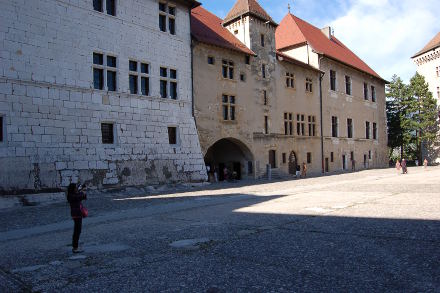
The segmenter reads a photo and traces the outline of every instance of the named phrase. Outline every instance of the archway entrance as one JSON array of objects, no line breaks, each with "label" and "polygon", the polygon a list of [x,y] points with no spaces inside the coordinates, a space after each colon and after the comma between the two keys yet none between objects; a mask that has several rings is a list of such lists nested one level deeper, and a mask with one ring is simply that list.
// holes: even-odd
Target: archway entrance
[{"label": "archway entrance", "polygon": [[253,155],[247,146],[239,140],[231,138],[225,138],[218,141],[211,146],[206,153],[205,158],[205,164],[210,167],[210,173],[214,174],[214,170],[217,174],[219,182],[220,181],[235,179],[239,180],[243,178],[251,176],[253,173]]},{"label": "archway entrance", "polygon": [[289,156],[289,165],[288,163],[289,174],[294,175],[296,174],[297,166],[297,159],[296,155],[294,151],[292,151]]}]

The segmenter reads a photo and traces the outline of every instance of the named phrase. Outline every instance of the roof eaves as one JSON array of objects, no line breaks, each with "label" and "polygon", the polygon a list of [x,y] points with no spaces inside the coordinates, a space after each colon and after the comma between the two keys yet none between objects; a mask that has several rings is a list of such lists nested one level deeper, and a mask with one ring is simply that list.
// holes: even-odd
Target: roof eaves
[{"label": "roof eaves", "polygon": [[422,55],[431,51],[435,51],[436,49],[440,47],[440,43],[439,45],[437,45],[432,48],[425,50],[420,51],[413,56],[411,58],[413,59],[418,57]]},{"label": "roof eaves", "polygon": [[247,12],[243,12],[231,17],[227,18],[225,18],[222,24],[224,25],[222,26],[226,26],[232,22],[243,16],[253,16],[276,27],[279,25],[276,22],[271,19],[268,20],[266,19],[262,16],[254,12],[250,11],[245,11]]}]

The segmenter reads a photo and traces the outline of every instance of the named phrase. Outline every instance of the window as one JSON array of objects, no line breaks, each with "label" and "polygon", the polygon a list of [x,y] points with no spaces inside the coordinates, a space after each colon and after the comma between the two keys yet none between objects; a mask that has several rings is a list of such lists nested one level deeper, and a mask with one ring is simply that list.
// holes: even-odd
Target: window
[{"label": "window", "polygon": [[312,154],[313,153],[309,152],[307,154],[307,164],[311,164],[312,162]]},{"label": "window", "polygon": [[234,62],[226,60],[222,60],[222,74],[223,78],[228,79],[234,79]]},{"label": "window", "polygon": [[353,138],[353,123],[351,118],[348,118],[347,121],[347,137],[349,138]]},{"label": "window", "polygon": [[262,72],[262,77],[265,78],[266,78],[266,65],[264,64],[263,63],[261,68]]},{"label": "window", "polygon": [[330,155],[331,162],[334,162],[334,154],[332,151]]},{"label": "window", "polygon": [[286,153],[282,153],[282,163],[285,164],[286,164],[287,160],[286,159]]},{"label": "window", "polygon": [[366,121],[365,128],[365,137],[366,139],[370,139],[370,122]]},{"label": "window", "polygon": [[172,145],[176,145],[177,143],[177,127],[168,127],[168,132],[169,144]]},{"label": "window", "polygon": [[176,22],[175,18],[176,14],[176,7],[169,5],[165,3],[159,2],[159,29],[164,32],[168,31],[167,30],[167,18],[168,20],[168,30],[170,34],[175,35],[176,33]]},{"label": "window", "polygon": [[373,86],[371,86],[371,90],[372,102],[376,102],[376,94],[375,87]]},{"label": "window", "polygon": [[268,123],[269,125],[268,117],[266,114],[264,117],[264,132],[265,134],[269,134],[269,127]]},{"label": "window", "polygon": [[235,114],[235,107],[236,103],[235,96],[222,95],[223,113],[223,120],[228,121],[233,121],[236,119]]},{"label": "window", "polygon": [[377,138],[377,123],[373,123],[373,139],[376,140]]},{"label": "window", "polygon": [[268,104],[267,91],[265,90],[263,90],[263,103],[266,107]]},{"label": "window", "polygon": [[437,87],[437,94],[439,101],[440,99],[440,87]]},{"label": "window", "polygon": [[351,77],[349,76],[345,76],[346,92],[347,95],[351,95],[352,93],[352,86]]},{"label": "window", "polygon": [[352,150],[350,153],[350,160],[353,161],[354,159],[354,153]]},{"label": "window", "polygon": [[208,59],[208,64],[213,65],[214,65],[215,60],[214,57],[210,56],[208,56],[207,61]]},{"label": "window", "polygon": [[332,70],[330,70],[330,88],[332,91],[336,91],[336,72]]},{"label": "window", "polygon": [[336,116],[332,116],[332,137],[338,137],[338,118]]},{"label": "window", "polygon": [[244,73],[240,73],[240,81],[245,82],[246,78]]},{"label": "window", "polygon": [[[160,93],[162,98],[170,98],[176,100],[178,96],[177,87],[177,70],[164,67],[160,67]],[[169,97],[168,95],[169,92]]]},{"label": "window", "polygon": [[246,56],[245,57],[245,64],[250,65],[250,56],[248,55]]},{"label": "window", "polygon": [[[149,64],[130,60],[129,63],[129,88],[131,94],[140,94],[145,96],[149,96]],[[140,88],[140,93],[139,91]]]},{"label": "window", "polygon": [[261,34],[260,37],[260,42],[262,47],[265,47],[265,39],[264,34]]},{"label": "window", "polygon": [[293,114],[291,113],[284,113],[284,131],[285,135],[293,135]]},{"label": "window", "polygon": [[368,87],[367,83],[364,82],[364,100],[368,100],[369,99],[368,94]]},{"label": "window", "polygon": [[[112,91],[116,91],[117,87],[116,79],[117,73],[117,58],[113,56],[105,56],[101,53],[93,53],[93,79],[94,89]],[[106,87],[104,85],[104,80],[107,80]],[[107,62],[104,65],[104,60]]]},{"label": "window", "polygon": [[312,88],[313,82],[311,78],[306,78],[306,92],[310,92],[310,94],[313,90]]},{"label": "window", "polygon": [[437,66],[436,69],[436,76],[439,77],[440,77],[440,66]]},{"label": "window", "polygon": [[372,158],[372,154],[371,150],[369,150],[368,155],[369,160],[373,159]]},{"label": "window", "polygon": [[4,130],[3,132],[4,124],[4,117],[2,116],[0,116],[0,143],[4,142],[5,138],[4,137]]},{"label": "window", "polygon": [[305,115],[301,114],[297,114],[297,135],[304,136],[305,136]]},{"label": "window", "polygon": [[101,123],[101,127],[102,141],[103,144],[114,144],[114,124],[112,123]]},{"label": "window", "polygon": [[109,15],[116,16],[116,0],[93,0],[93,8],[95,11],[102,12],[107,11],[105,12]]},{"label": "window", "polygon": [[316,117],[314,116],[308,116],[308,126],[309,136],[316,136]]},{"label": "window", "polygon": [[286,72],[286,87],[290,88],[294,88],[294,74],[292,73]]}]

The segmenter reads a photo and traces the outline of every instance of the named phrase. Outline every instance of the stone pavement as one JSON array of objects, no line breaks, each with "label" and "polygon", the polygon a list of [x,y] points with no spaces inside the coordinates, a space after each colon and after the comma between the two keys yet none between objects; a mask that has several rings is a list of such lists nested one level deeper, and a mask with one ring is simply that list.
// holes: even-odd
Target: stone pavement
[{"label": "stone pavement", "polygon": [[148,195],[124,193],[92,196],[86,203],[92,216],[84,220],[81,238],[85,252],[79,255],[73,255],[69,246],[73,226],[66,202],[41,206],[16,207],[0,210],[0,292],[97,292],[314,292],[318,291],[405,292],[440,292],[440,167],[410,168],[408,175],[397,175],[393,169],[377,170],[300,180],[249,185],[225,184],[202,189],[171,194]]}]

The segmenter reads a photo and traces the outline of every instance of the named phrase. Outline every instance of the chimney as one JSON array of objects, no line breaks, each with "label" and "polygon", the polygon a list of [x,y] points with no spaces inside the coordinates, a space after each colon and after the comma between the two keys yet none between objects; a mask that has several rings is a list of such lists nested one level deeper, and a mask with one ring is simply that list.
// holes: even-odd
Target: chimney
[{"label": "chimney", "polygon": [[332,30],[330,26],[328,26],[322,29],[321,30],[324,35],[329,39],[331,39],[331,37],[333,34]]}]

